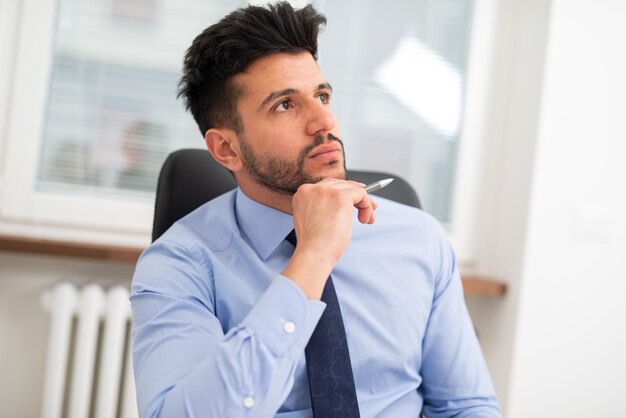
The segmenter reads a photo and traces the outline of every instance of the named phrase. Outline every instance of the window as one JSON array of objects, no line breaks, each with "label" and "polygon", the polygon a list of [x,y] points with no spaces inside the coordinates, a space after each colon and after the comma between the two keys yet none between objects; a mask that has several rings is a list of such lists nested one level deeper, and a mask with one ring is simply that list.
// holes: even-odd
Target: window
[{"label": "window", "polygon": [[469,42],[469,32],[472,13],[472,0],[402,0],[390,2],[352,0],[339,2],[325,2],[324,10],[330,20],[321,38],[320,64],[334,84],[338,117],[343,126],[343,134],[348,150],[348,164],[354,168],[383,170],[402,176],[418,190],[424,208],[444,223],[450,222],[456,160],[461,129],[462,109]]},{"label": "window", "polygon": [[329,21],[320,38],[320,65],[335,89],[333,105],[342,129],[348,164],[351,168],[387,171],[401,176],[412,184],[418,192],[424,208],[442,222],[454,244],[460,264],[470,267],[479,256],[476,252],[476,221],[478,215],[483,138],[489,126],[485,115],[494,56],[494,44],[499,4],[496,0],[397,0],[392,2],[347,0],[339,2],[322,1],[314,2],[327,16]]},{"label": "window", "polygon": [[244,5],[230,1],[122,0],[63,0],[42,2],[27,0],[21,3],[22,24],[15,67],[15,87],[11,105],[13,109],[7,143],[7,177],[13,180],[3,188],[2,220],[25,226],[65,225],[66,231],[91,230],[94,235],[109,235],[107,239],[123,243],[146,242],[151,225],[153,200],[158,171],[169,151],[184,147],[203,147],[203,141],[194,121],[175,97],[184,53],[198,33],[236,7]]},{"label": "window", "polygon": [[152,200],[159,168],[169,152],[177,148],[202,145],[202,140],[194,122],[175,98],[183,53],[200,30],[229,11],[229,4],[217,2],[186,2],[146,0],[125,1],[60,0],[58,7],[48,92],[43,123],[42,143],[38,165],[37,190],[88,195],[108,195],[117,199],[140,198]]},{"label": "window", "polygon": [[[146,244],[151,226],[154,188],[161,162],[172,149],[205,146],[192,118],[175,97],[184,51],[199,32],[245,2],[193,0],[61,0],[55,1],[11,0],[14,15],[22,15],[12,79],[11,116],[5,141],[5,181],[0,186],[0,222],[25,226],[59,225],[61,233],[90,231],[90,237],[107,235],[106,241]],[[477,139],[480,135],[484,72],[471,69],[489,52],[494,0],[398,0],[393,2],[345,0],[340,2],[312,1],[329,19],[320,37],[320,67],[335,89],[333,106],[341,126],[349,168],[387,171],[405,178],[417,189],[425,209],[443,222],[458,242],[468,235],[462,226],[472,224],[472,199],[468,197],[476,185]],[[5,63],[0,75],[9,73]]]}]

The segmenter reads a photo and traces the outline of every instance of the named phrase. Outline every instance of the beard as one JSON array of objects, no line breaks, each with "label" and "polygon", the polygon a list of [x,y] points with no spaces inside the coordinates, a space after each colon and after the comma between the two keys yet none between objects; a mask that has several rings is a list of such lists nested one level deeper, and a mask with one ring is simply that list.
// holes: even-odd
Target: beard
[{"label": "beard", "polygon": [[[325,136],[320,135],[316,136],[311,144],[303,148],[300,152],[296,161],[291,161],[277,157],[260,158],[251,147],[243,135],[239,136],[240,147],[244,164],[250,175],[260,184],[265,186],[278,193],[293,195],[301,185],[311,183],[316,183],[326,178],[322,176],[312,176],[304,171],[304,167],[308,154],[316,147],[330,141],[336,141],[340,144],[341,148],[343,163],[343,173],[340,178],[344,180],[346,175],[345,160],[345,153],[342,141],[330,133]],[[326,164],[331,167],[339,164],[339,161],[331,161]]]}]

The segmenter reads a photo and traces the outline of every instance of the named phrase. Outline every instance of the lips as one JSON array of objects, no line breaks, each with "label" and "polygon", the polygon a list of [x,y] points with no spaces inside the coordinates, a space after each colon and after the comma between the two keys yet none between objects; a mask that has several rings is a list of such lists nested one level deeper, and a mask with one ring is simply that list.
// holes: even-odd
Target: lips
[{"label": "lips", "polygon": [[309,153],[309,158],[320,158],[326,156],[332,156],[336,152],[340,152],[341,148],[336,144],[330,144],[326,145],[322,145],[316,148]]}]

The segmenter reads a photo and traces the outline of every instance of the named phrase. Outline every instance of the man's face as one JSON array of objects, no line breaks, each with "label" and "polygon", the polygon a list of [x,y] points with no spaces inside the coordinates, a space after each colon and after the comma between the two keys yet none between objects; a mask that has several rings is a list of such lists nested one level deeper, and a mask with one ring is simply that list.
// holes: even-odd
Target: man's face
[{"label": "man's face", "polygon": [[241,154],[245,168],[242,175],[250,176],[254,183],[280,193],[293,194],[303,183],[313,183],[329,177],[345,179],[345,161],[344,152],[335,118],[329,107],[332,89],[323,77],[316,63],[308,52],[294,54],[279,53],[263,57],[255,61],[246,72],[235,77],[235,81],[244,89],[237,106],[244,130],[238,137]]}]

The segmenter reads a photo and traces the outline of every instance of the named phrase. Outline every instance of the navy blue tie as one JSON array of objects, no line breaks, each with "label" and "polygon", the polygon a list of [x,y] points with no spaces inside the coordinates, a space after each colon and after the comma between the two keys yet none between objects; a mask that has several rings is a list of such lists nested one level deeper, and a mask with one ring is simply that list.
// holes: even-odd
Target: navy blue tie
[{"label": "navy blue tie", "polygon": [[[317,418],[360,418],[354,381],[344,325],[339,304],[332,279],[329,277],[324,288],[321,300],[327,305],[305,349],[313,416]],[[293,229],[286,239],[295,246],[297,241],[295,231]]]}]

